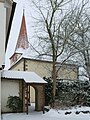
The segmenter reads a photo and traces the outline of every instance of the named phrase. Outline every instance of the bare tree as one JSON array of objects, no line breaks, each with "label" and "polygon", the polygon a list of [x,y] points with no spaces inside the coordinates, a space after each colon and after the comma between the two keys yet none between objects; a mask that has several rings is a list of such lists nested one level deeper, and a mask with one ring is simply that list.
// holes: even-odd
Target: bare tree
[{"label": "bare tree", "polygon": [[74,49],[75,52],[74,57],[75,58],[74,61],[78,63],[83,69],[84,71],[83,70],[81,75],[85,76],[90,79],[90,15],[87,9],[85,9],[80,16],[80,17],[77,23],[77,27],[75,29],[75,34],[74,34],[72,39],[70,40],[69,44],[71,47],[72,45],[71,50]]},{"label": "bare tree", "polygon": [[[39,55],[39,57],[43,57],[49,59],[51,58],[52,62],[52,70],[53,88],[53,96],[55,100],[56,88],[56,84],[57,74],[59,69],[56,68],[57,64],[57,61],[60,61],[61,64],[65,63],[69,58],[75,54],[75,53],[71,51],[72,50],[68,48],[68,44],[71,38],[70,36],[73,36],[74,32],[75,34],[75,29],[77,25],[79,17],[82,12],[85,5],[85,3],[79,6],[77,17],[75,18],[73,15],[74,10],[78,9],[77,8],[77,3],[75,8],[75,3],[74,5],[71,3],[73,3],[72,0],[39,0],[35,1],[33,0],[33,3],[37,11],[38,17],[35,17],[37,23],[34,27],[36,32],[35,31],[36,37],[39,41],[38,43],[39,43],[37,48],[34,48],[34,49]],[[73,5],[73,7],[71,6]]]}]

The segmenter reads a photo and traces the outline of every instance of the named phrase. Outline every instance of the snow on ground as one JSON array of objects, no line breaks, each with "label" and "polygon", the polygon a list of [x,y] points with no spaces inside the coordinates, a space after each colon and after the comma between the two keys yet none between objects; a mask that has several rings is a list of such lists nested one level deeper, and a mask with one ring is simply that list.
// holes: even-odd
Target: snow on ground
[{"label": "snow on ground", "polygon": [[[2,114],[2,120],[90,120],[90,107],[77,107],[79,108],[74,108],[67,110],[62,110],[50,109],[50,111],[49,112],[45,112],[45,114],[42,113],[44,112],[35,112],[33,109],[29,110],[29,114],[27,115],[24,113],[14,113],[6,114]],[[89,113],[85,114],[87,113],[84,113],[80,112],[79,114],[75,114],[76,111],[89,111]],[[73,112],[70,114],[65,115],[66,112]]]}]

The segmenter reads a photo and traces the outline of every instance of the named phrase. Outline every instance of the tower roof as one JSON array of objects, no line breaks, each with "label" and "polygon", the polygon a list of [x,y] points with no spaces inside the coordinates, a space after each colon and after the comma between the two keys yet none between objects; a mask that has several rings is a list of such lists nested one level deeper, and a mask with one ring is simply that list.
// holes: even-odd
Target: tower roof
[{"label": "tower roof", "polygon": [[29,46],[27,34],[26,25],[25,19],[24,12],[23,10],[22,23],[21,21],[21,26],[18,38],[18,41],[17,42],[15,51],[18,49],[22,49],[20,48],[27,49]]}]

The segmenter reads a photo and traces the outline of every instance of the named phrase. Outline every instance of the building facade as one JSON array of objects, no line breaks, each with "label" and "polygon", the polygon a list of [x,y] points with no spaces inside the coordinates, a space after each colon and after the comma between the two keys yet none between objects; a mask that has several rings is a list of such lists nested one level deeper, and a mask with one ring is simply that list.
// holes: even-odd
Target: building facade
[{"label": "building facade", "polygon": [[0,44],[1,42],[0,47],[0,114],[1,112],[1,71],[3,68],[4,62],[5,52],[6,46],[8,41],[6,40],[7,34],[7,32],[9,36],[9,34],[8,29],[10,21],[11,12],[13,8],[12,5],[13,7],[13,0],[0,0]]},{"label": "building facade", "polygon": [[11,0],[0,0],[0,29],[1,27],[0,34],[0,42],[3,44],[0,44],[0,52],[1,50],[0,55],[0,69],[4,63],[5,50],[6,48],[5,49],[6,42],[6,38],[9,24],[10,17],[12,8],[13,1]]},{"label": "building facade", "polygon": [[[0,43],[3,43],[1,44],[0,45],[0,52],[1,50],[0,55],[0,68],[1,68],[4,61],[5,49],[5,45],[6,31],[6,8],[4,7],[5,5],[4,0],[0,0],[0,29],[1,27],[0,34]],[[1,18],[2,18],[2,19],[1,20]]]}]

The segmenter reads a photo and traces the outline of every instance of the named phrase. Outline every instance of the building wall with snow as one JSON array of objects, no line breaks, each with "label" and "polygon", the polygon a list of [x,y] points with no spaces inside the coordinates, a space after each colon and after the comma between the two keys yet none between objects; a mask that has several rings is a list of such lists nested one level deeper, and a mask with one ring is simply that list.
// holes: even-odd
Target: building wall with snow
[{"label": "building wall with snow", "polygon": [[22,60],[20,60],[20,62],[15,63],[11,66],[10,70],[13,70],[24,71],[24,61]]},{"label": "building wall with snow", "polygon": [[12,80],[2,79],[1,84],[1,90],[2,88],[1,95],[1,111],[4,112],[10,112],[11,111],[7,106],[6,108],[8,97],[11,96],[19,96],[19,80]]},{"label": "building wall with snow", "polygon": [[[51,77],[52,71],[52,62],[48,61],[41,60],[31,59],[24,59],[26,58],[19,60],[19,61],[9,69],[13,70],[28,71],[32,71],[39,75],[39,76],[43,78],[44,77]],[[70,64],[65,64],[61,66],[61,68],[59,63],[58,65],[57,63],[57,70],[59,67],[60,67],[59,71],[58,73],[58,77],[56,78],[63,79],[68,79],[73,80],[78,79],[78,67],[76,65]]]},{"label": "building wall with snow", "polygon": [[[26,71],[30,71],[34,72],[39,75],[39,76],[43,78],[44,77],[51,77],[52,66],[52,62],[38,60],[28,59],[22,59],[21,60],[20,59],[17,63],[10,68],[13,70]],[[66,65],[63,65],[63,68],[62,66],[58,73],[58,78],[61,79],[65,79],[74,80],[78,78],[78,70],[77,66],[73,65],[69,65],[70,64]],[[30,97],[31,95],[30,100],[31,102],[35,102],[35,91],[31,86],[30,88]]]},{"label": "building wall with snow", "polygon": [[[33,71],[43,78],[44,77],[51,77],[52,71],[52,62],[36,60],[35,61],[33,60],[27,60],[27,64],[26,62],[27,67],[26,65],[28,71]],[[68,65],[62,65],[64,66],[60,67],[60,69],[58,73],[57,78],[62,79],[77,79],[77,72],[78,72],[76,67],[72,65],[73,66],[66,64]],[[57,69],[58,69],[60,64],[58,65],[57,63]]]}]

